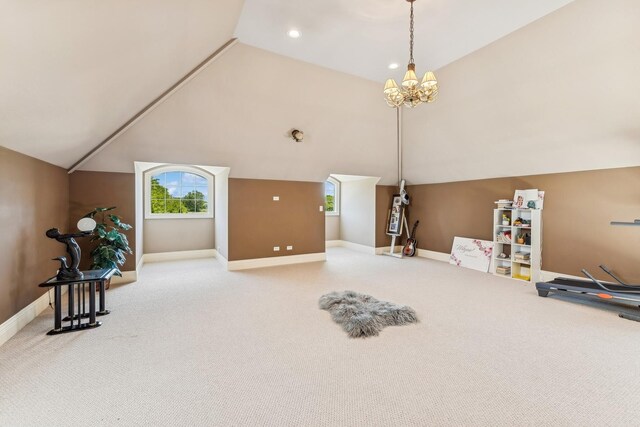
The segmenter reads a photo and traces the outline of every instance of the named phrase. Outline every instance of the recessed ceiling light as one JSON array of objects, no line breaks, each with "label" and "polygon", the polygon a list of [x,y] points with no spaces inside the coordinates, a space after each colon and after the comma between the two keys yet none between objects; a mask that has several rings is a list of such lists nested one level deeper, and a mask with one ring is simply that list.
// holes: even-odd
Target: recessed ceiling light
[{"label": "recessed ceiling light", "polygon": [[389,64],[388,68],[391,69],[396,69],[400,66],[396,63],[392,63],[390,64]]},{"label": "recessed ceiling light", "polygon": [[292,38],[299,38],[300,36],[301,35],[299,31],[295,29],[292,29],[287,32],[288,36]]}]

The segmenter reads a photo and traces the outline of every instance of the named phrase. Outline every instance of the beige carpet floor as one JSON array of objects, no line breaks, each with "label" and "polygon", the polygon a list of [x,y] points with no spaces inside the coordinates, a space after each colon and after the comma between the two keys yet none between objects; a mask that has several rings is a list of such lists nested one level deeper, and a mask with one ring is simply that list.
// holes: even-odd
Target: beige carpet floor
[{"label": "beige carpet floor", "polygon": [[[49,309],[0,348],[0,426],[132,425],[211,426],[500,426],[640,426],[640,324],[617,318],[615,309],[559,297],[539,298],[532,286],[425,259],[397,259],[330,248],[327,262],[228,273],[214,259],[145,264],[138,283],[113,287],[106,296],[111,313],[98,329],[55,336],[45,335],[54,322]],[[386,328],[378,338],[350,339],[316,303],[325,292],[347,289],[367,293],[383,300],[411,305],[421,318],[421,324]]]}]

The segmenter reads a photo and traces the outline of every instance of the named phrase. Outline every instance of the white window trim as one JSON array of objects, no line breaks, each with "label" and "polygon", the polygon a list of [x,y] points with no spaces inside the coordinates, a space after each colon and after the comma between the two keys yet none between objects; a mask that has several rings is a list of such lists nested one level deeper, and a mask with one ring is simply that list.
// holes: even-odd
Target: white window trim
[{"label": "white window trim", "polygon": [[[145,185],[144,203],[145,205],[145,219],[185,219],[214,218],[214,196],[213,192],[214,186],[214,176],[207,172],[201,169],[188,166],[172,165],[155,168],[145,171],[144,175]],[[166,172],[186,172],[196,174],[203,177],[207,180],[208,191],[207,212],[199,213],[178,214],[174,213],[151,213],[151,176]]]},{"label": "white window trim", "polygon": [[[327,216],[339,216],[340,214],[340,190],[341,182],[334,178],[330,176],[326,181],[328,181],[334,184],[335,188],[334,211],[332,212],[326,211],[325,214]],[[326,195],[325,193],[325,197],[326,199]]]}]

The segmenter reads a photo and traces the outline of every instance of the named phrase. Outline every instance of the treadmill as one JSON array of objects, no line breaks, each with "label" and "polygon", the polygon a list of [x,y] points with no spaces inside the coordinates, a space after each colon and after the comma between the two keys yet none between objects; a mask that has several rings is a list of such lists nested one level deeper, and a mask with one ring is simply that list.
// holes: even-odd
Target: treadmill
[{"label": "treadmill", "polygon": [[[582,269],[581,272],[591,280],[584,280],[564,278],[557,278],[548,282],[536,282],[536,288],[540,297],[547,297],[550,292],[570,292],[576,295],[588,295],[597,297],[604,300],[623,302],[627,304],[632,304],[640,307],[640,285],[628,284],[618,277],[605,266],[600,264],[601,269],[615,280],[616,283],[602,282],[593,277],[587,270]],[[622,312],[619,317],[640,322],[640,315]],[[610,225],[625,225],[640,226],[640,218],[632,222],[623,222],[613,221]]]},{"label": "treadmill", "polygon": [[[536,287],[539,296],[544,297],[548,296],[549,292],[568,292],[579,295],[590,295],[605,300],[622,302],[628,304],[632,304],[640,307],[640,287],[619,282],[617,284],[599,281],[592,276],[584,269],[581,271],[592,280],[584,280],[564,278],[557,278],[548,282],[537,282]],[[640,315],[632,314],[623,312],[619,314],[620,317],[640,322]],[[613,275],[606,266],[600,266],[607,274]]]}]

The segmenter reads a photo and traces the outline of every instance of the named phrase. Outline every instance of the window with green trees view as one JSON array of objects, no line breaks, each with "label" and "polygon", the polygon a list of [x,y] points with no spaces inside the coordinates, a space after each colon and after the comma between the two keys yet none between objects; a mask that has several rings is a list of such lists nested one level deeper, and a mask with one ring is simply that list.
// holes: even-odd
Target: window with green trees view
[{"label": "window with green trees view", "polygon": [[339,212],[339,181],[331,177],[325,181],[325,211],[327,215],[337,215]]},{"label": "window with green trees view", "polygon": [[211,204],[211,179],[193,172],[184,170],[170,170],[148,174],[148,207],[147,212],[152,216],[172,217],[193,216],[212,216]]}]

